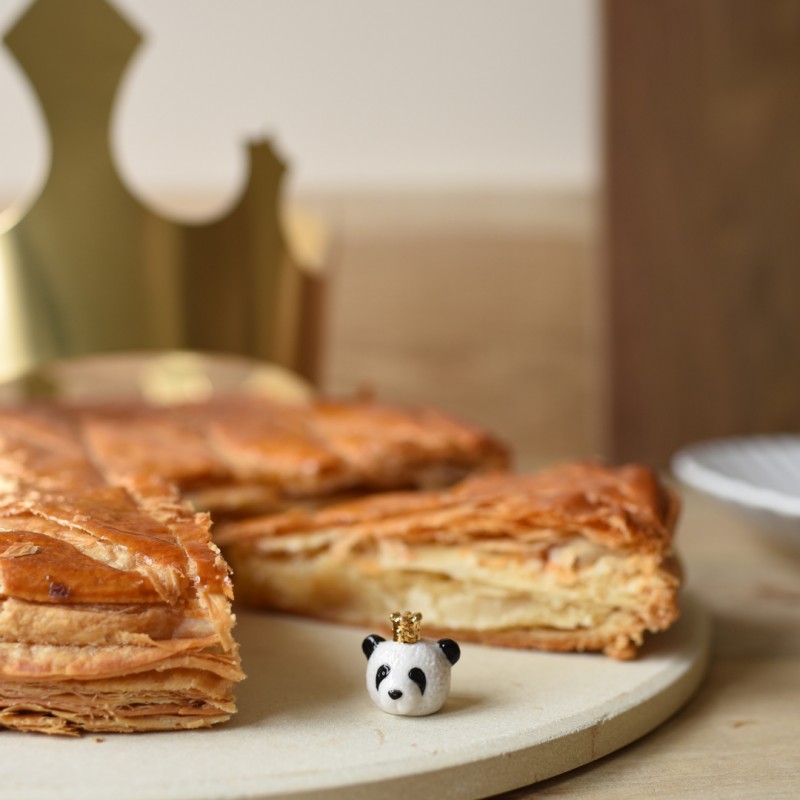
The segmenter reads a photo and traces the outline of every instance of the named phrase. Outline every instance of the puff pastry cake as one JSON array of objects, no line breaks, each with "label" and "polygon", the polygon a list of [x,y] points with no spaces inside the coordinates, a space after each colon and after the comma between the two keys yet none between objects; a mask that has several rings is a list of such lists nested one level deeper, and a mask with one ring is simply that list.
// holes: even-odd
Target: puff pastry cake
[{"label": "puff pastry cake", "polygon": [[390,608],[423,609],[429,634],[500,645],[558,650],[598,650],[617,658],[633,658],[645,632],[663,630],[678,618],[679,571],[671,547],[678,506],[676,498],[645,466],[610,468],[595,464],[571,464],[530,475],[502,474],[471,478],[449,490],[378,495],[314,512],[299,511],[225,524],[217,532],[217,539],[235,571],[237,596],[248,603],[372,628],[380,624]]},{"label": "puff pastry cake", "polygon": [[233,687],[242,677],[237,647],[232,637],[231,592],[227,566],[210,540],[208,516],[194,514],[171,487],[156,476],[108,477],[91,461],[72,421],[51,409],[0,412],[0,727],[49,733],[75,733],[79,731],[129,731],[204,727],[226,719],[235,711]]},{"label": "puff pastry cake", "polygon": [[228,568],[209,538],[210,517],[193,512],[190,503],[222,517],[299,505],[316,506],[344,496],[391,488],[451,483],[464,474],[506,465],[507,450],[489,435],[430,410],[408,411],[368,402],[316,402],[301,406],[279,405],[256,397],[232,396],[182,406],[154,407],[138,404],[80,408],[60,406],[0,410],[0,727],[55,733],[193,728],[224,721],[235,711],[233,687],[243,676],[233,635]]}]

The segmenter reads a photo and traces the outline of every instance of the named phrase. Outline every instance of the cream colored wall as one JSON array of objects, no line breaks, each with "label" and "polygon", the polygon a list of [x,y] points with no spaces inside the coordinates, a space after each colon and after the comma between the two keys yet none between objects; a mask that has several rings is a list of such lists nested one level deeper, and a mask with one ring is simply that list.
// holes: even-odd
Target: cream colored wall
[{"label": "cream colored wall", "polygon": [[404,403],[435,406],[494,430],[512,445],[519,464],[602,455],[605,448],[603,388],[604,358],[601,318],[603,301],[596,258],[597,216],[594,200],[584,192],[505,191],[496,192],[335,194],[306,198],[306,204],[324,218],[334,221],[328,261],[330,277],[322,385],[328,393],[345,394],[368,388],[378,397]]},{"label": "cream colored wall", "polygon": [[[171,197],[199,189],[198,213],[212,214],[231,202],[244,180],[243,139],[256,136],[271,136],[292,165],[292,191],[340,188],[588,187],[596,183],[596,9],[593,0],[411,0],[168,0],[114,0],[114,5],[149,37],[129,68],[115,119],[114,142],[124,176],[142,196],[172,213],[186,213]],[[0,96],[3,108],[0,130],[0,201],[21,191],[33,192],[46,171],[47,143],[25,87],[9,54],[0,50]],[[5,31],[27,5],[26,0],[0,0],[0,32]]]}]

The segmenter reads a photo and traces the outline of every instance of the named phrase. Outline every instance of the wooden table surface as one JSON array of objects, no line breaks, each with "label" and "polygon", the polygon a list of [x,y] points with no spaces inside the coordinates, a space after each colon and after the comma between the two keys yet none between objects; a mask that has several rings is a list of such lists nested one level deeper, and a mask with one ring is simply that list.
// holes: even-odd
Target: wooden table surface
[{"label": "wooden table surface", "polygon": [[800,532],[796,550],[780,548],[747,516],[695,492],[683,490],[684,510],[678,533],[678,546],[686,571],[686,583],[711,612],[713,628],[711,661],[707,677],[696,696],[673,718],[642,739],[613,754],[562,776],[500,796],[505,800],[529,798],[661,798],[800,798]]}]

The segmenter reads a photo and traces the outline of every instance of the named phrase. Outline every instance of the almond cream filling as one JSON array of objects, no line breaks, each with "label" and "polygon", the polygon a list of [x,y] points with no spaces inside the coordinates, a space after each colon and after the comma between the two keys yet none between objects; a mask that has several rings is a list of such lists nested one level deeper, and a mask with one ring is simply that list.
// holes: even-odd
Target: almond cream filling
[{"label": "almond cream filling", "polygon": [[428,625],[484,631],[524,628],[592,629],[630,625],[645,615],[654,594],[667,588],[656,576],[659,566],[655,556],[620,554],[576,536],[553,545],[533,541],[527,544],[505,539],[474,540],[467,548],[431,542],[411,543],[394,539],[348,541],[346,532],[328,531],[305,535],[272,537],[258,542],[256,551],[239,560],[236,553],[231,554],[238,590],[270,606],[322,616],[334,616],[359,623],[368,617],[385,615],[386,609],[400,604],[407,608],[423,609]]}]

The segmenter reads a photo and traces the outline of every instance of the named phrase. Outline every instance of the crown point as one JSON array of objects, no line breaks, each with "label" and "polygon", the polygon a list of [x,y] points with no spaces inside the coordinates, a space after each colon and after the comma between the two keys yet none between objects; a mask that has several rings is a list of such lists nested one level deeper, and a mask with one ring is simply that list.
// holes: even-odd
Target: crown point
[{"label": "crown point", "polygon": [[392,624],[394,641],[408,644],[412,644],[418,642],[420,638],[420,630],[422,618],[422,614],[418,612],[414,613],[407,611],[405,612],[394,612],[390,614],[390,620]]}]

